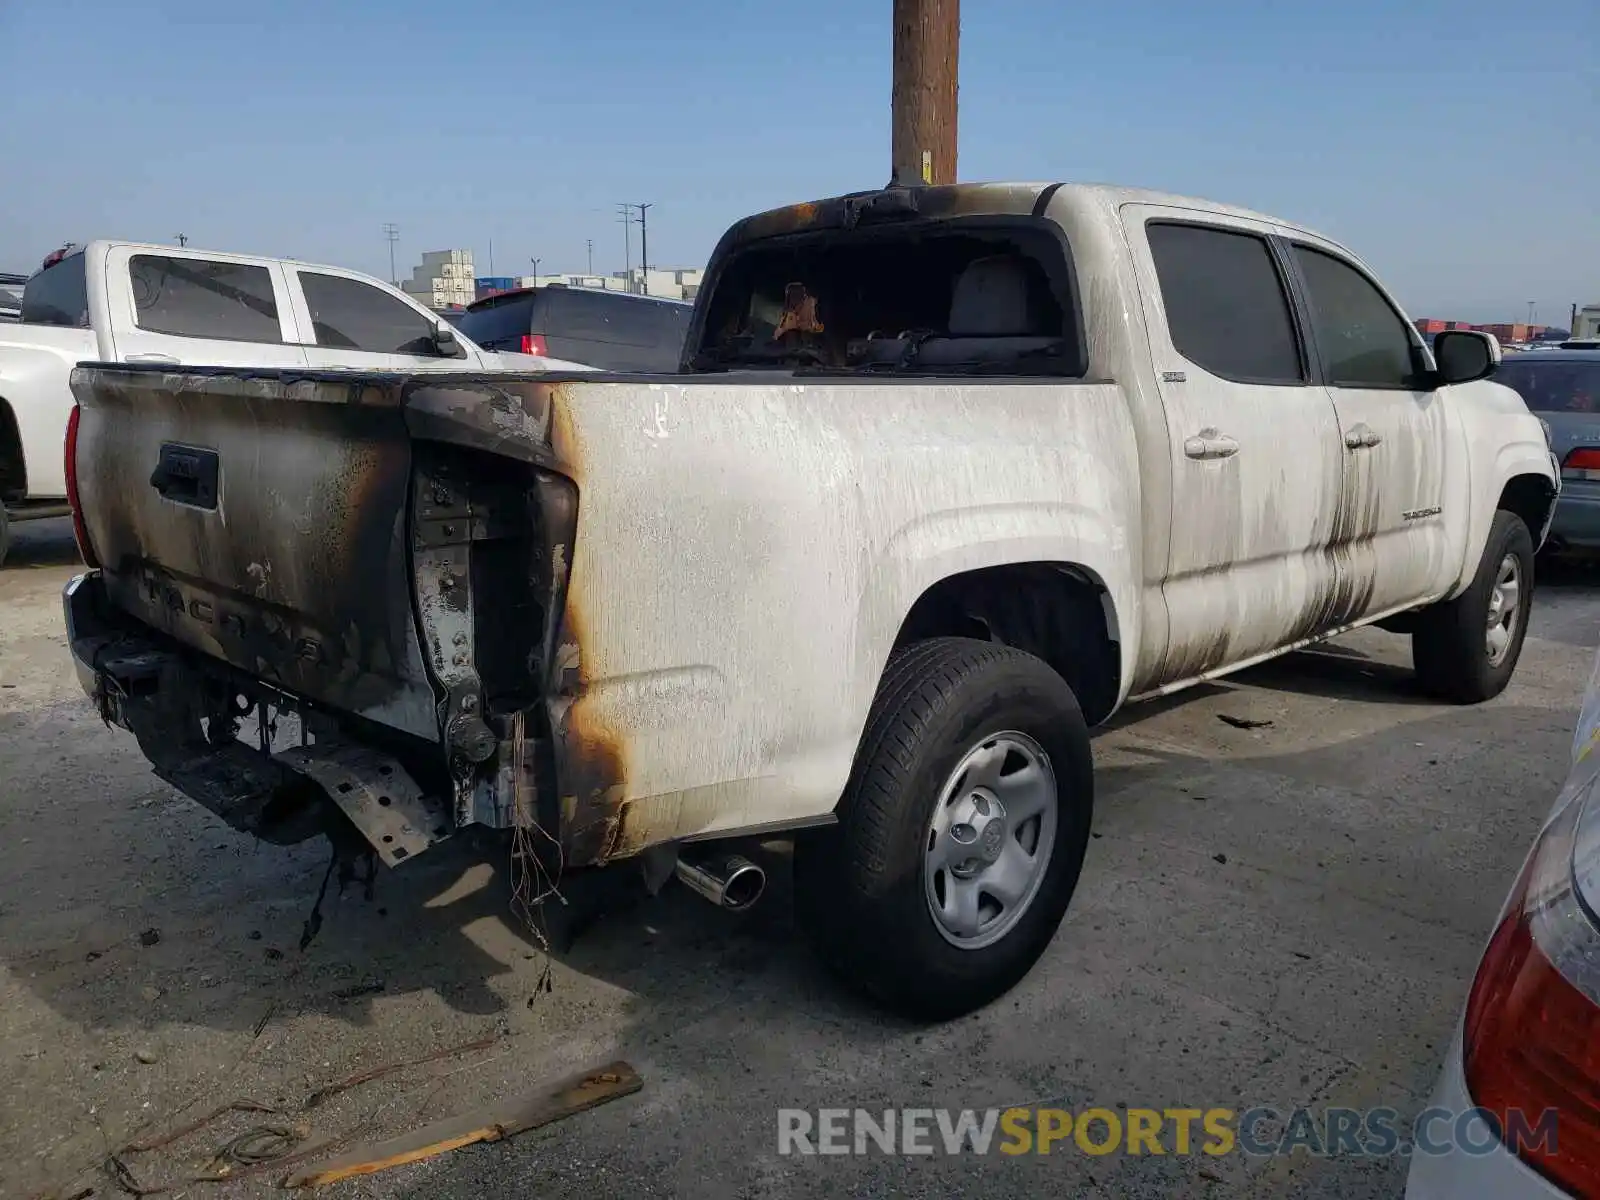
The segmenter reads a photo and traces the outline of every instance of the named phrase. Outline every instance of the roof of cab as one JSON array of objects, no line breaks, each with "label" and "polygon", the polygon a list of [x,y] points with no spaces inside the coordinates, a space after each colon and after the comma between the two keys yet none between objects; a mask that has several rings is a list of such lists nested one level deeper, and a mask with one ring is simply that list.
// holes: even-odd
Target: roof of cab
[{"label": "roof of cab", "polygon": [[929,218],[992,215],[1043,215],[1046,206],[1059,195],[1071,196],[1113,212],[1127,203],[1187,209],[1275,225],[1295,230],[1344,250],[1337,241],[1303,225],[1246,208],[1190,196],[1112,184],[1047,182],[977,182],[858,192],[776,208],[738,221],[725,236],[726,241],[737,242],[836,225],[849,203],[861,204],[894,192],[915,197],[917,215]]}]

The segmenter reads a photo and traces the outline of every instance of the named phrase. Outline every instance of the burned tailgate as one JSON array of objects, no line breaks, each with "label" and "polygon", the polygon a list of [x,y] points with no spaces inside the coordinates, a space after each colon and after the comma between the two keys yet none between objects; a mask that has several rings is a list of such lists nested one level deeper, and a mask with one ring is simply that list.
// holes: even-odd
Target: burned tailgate
[{"label": "burned tailgate", "polygon": [[93,572],[68,586],[68,629],[84,683],[106,717],[133,730],[158,773],[239,829],[282,843],[354,827],[392,865],[471,822],[494,826],[560,821],[550,777],[548,698],[577,506],[576,486],[551,467],[549,385],[530,379],[140,368],[90,365],[74,373],[76,500]]}]

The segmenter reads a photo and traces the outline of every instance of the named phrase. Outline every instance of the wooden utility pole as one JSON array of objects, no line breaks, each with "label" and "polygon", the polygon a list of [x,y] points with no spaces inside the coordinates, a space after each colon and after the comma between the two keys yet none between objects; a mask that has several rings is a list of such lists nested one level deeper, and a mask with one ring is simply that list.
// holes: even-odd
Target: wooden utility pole
[{"label": "wooden utility pole", "polygon": [[892,182],[902,185],[955,183],[957,176],[957,113],[959,26],[959,0],[893,0]]}]

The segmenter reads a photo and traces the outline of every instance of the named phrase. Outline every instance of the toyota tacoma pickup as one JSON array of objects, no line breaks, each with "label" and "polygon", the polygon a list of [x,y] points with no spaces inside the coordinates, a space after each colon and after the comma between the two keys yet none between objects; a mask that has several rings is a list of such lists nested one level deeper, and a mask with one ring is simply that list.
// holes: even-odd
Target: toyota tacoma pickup
[{"label": "toyota tacoma pickup", "polygon": [[542,369],[544,359],[483,351],[402,293],[375,279],[335,267],[169,246],[101,241],[55,250],[23,285],[19,323],[0,324],[0,562],[6,557],[10,523],[68,514],[62,456],[63,435],[73,402],[68,378],[79,361],[319,368],[333,370]]},{"label": "toyota tacoma pickup", "polygon": [[539,833],[525,841],[569,869],[637,859],[656,881],[677,872],[731,907],[751,902],[760,881],[732,850],[758,835],[793,837],[797,910],[831,965],[894,1008],[937,1018],[983,1005],[1019,981],[1050,942],[1074,893],[1089,837],[1093,786],[1088,730],[1130,700],[1167,693],[1364,624],[1409,634],[1421,684],[1453,702],[1483,702],[1507,686],[1527,631],[1535,558],[1560,484],[1543,428],[1515,393],[1491,381],[1500,349],[1486,334],[1446,332],[1430,350],[1373,273],[1342,245],[1274,218],[1202,201],[1106,186],[991,184],[872,191],[775,210],[734,224],[711,258],[677,375],[503,375],[86,365],[76,371],[68,456],[77,533],[90,570],[66,587],[65,614],[81,683],[107,719],[130,729],[161,776],[239,829],[275,843],[327,834],[393,866],[474,825]]}]

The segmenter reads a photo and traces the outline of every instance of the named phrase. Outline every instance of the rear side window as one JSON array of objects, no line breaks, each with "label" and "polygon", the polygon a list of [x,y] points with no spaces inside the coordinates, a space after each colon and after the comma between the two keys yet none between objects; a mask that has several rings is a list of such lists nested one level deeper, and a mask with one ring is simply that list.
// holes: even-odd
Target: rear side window
[{"label": "rear side window", "polygon": [[26,323],[82,328],[89,328],[89,319],[84,255],[80,253],[67,256],[28,279],[22,290],[21,320]]},{"label": "rear side window", "polygon": [[1212,227],[1150,222],[1146,230],[1173,345],[1183,357],[1215,375],[1235,381],[1271,384],[1300,384],[1306,382],[1287,293],[1266,240],[1260,236]]},{"label": "rear side window", "polygon": [[510,296],[493,298],[473,306],[461,316],[457,327],[470,339],[480,345],[504,343],[519,343],[521,338],[533,332],[531,325],[535,303],[534,295],[521,294]]},{"label": "rear side window", "polygon": [[302,270],[298,274],[312,318],[316,344],[325,347],[381,353],[438,356],[434,323],[396,298],[362,281]]},{"label": "rear side window", "polygon": [[1600,362],[1546,361],[1529,361],[1508,356],[1495,371],[1493,380],[1517,391],[1531,411],[1555,413],[1567,412],[1592,414],[1600,411]]},{"label": "rear side window", "polygon": [[129,270],[138,327],[151,332],[234,341],[281,342],[282,338],[270,271],[265,266],[197,259],[138,254],[130,259]]},{"label": "rear side window", "polygon": [[1326,363],[1328,382],[1334,386],[1396,388],[1413,387],[1412,329],[1362,273],[1334,256],[1298,244],[1293,248],[1310,296],[1316,340]]}]

